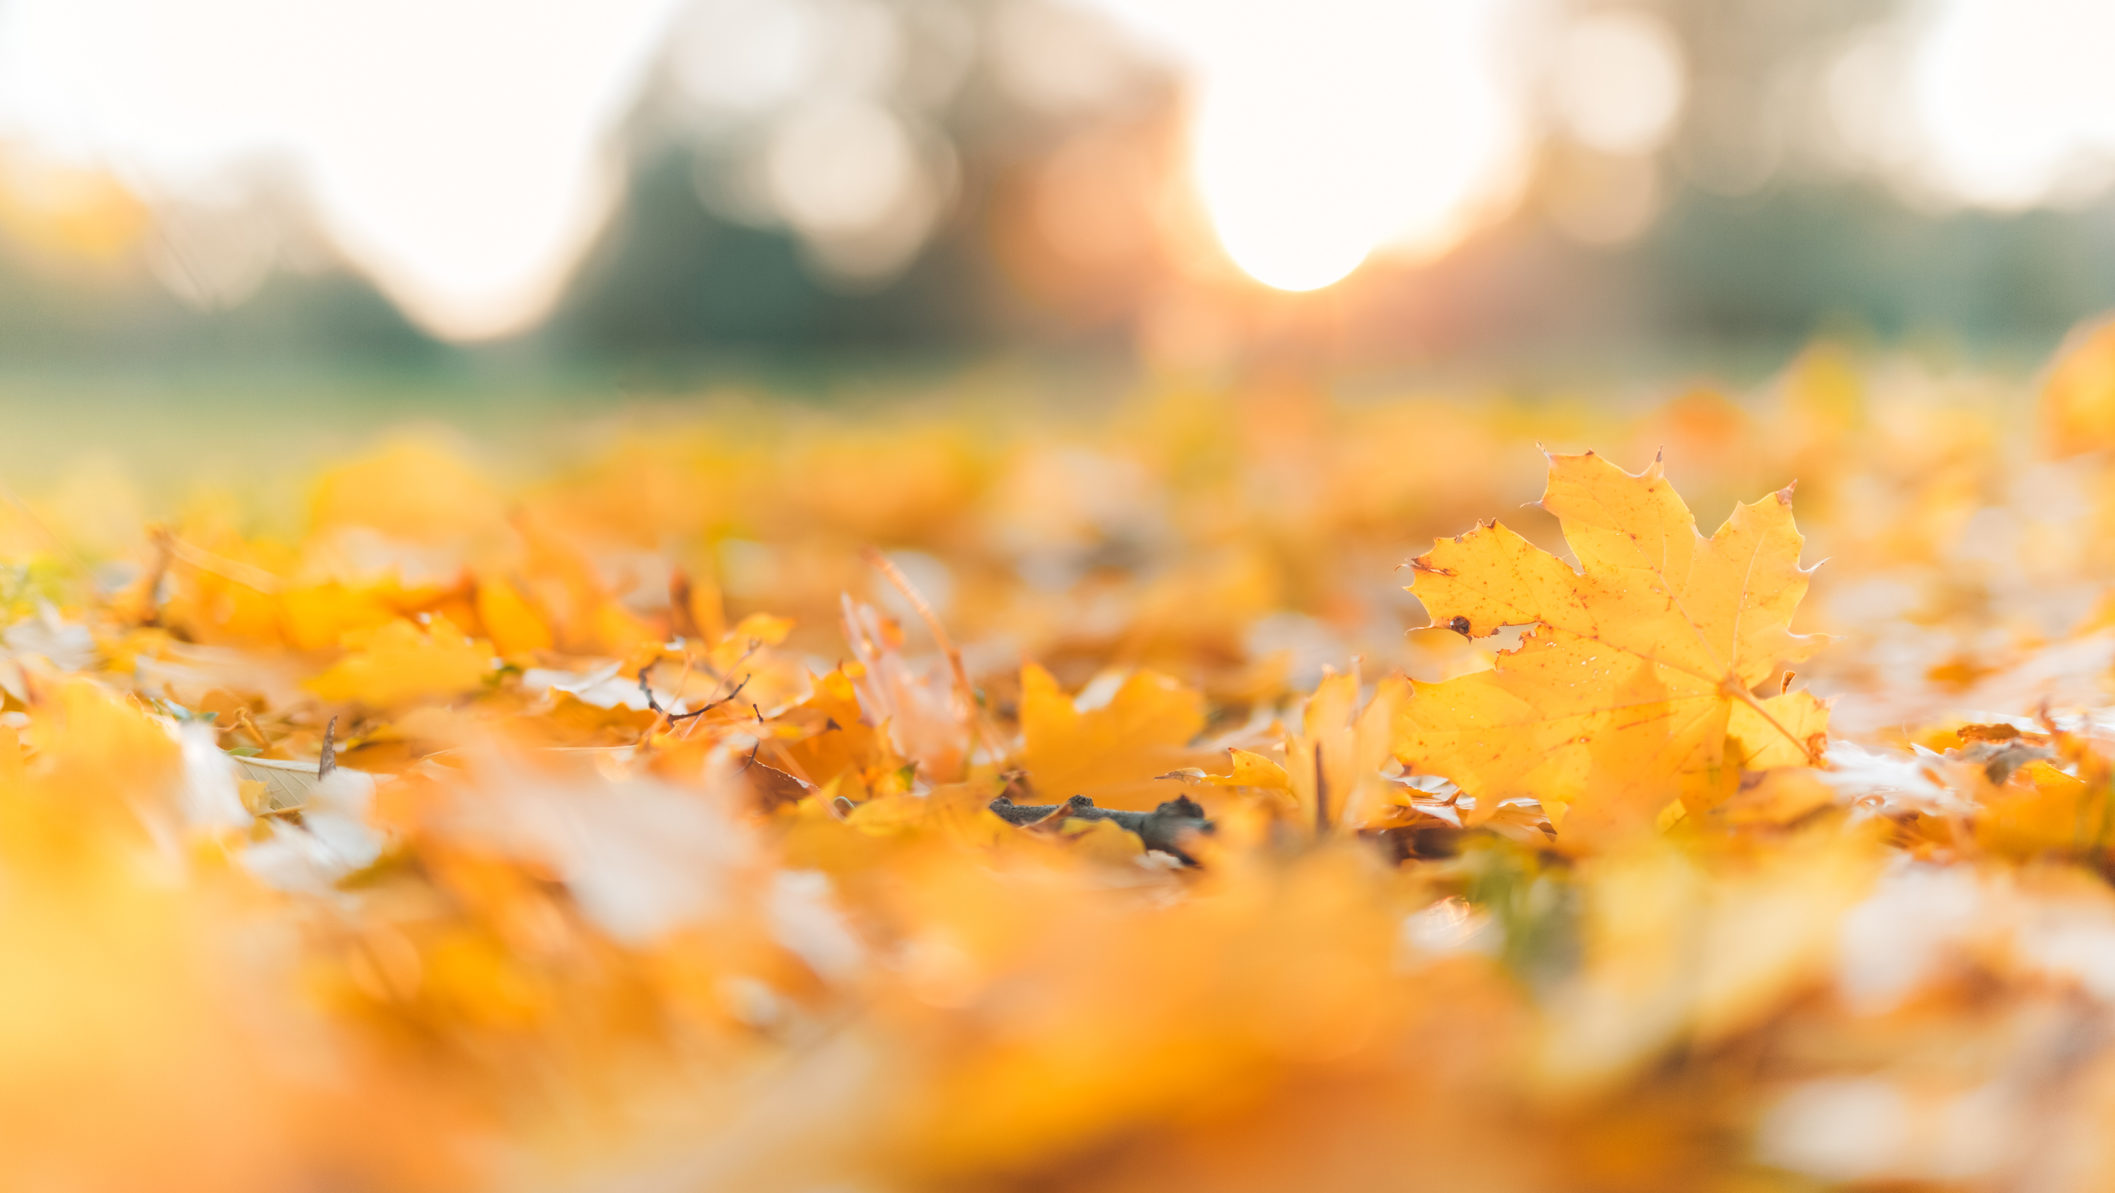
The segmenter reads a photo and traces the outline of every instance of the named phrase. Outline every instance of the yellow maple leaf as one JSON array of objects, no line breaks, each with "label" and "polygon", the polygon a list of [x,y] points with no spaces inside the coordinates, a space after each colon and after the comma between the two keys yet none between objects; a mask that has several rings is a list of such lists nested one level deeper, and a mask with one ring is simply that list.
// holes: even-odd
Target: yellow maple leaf
[{"label": "yellow maple leaf", "polygon": [[1590,453],[1552,456],[1542,507],[1559,519],[1580,571],[1497,523],[1484,524],[1414,560],[1416,592],[1437,624],[1480,637],[1510,625],[1535,627],[1517,649],[1499,655],[1493,670],[1415,686],[1395,721],[1394,752],[1406,766],[1447,777],[1476,798],[1479,816],[1510,797],[1537,796],[1559,827],[1575,803],[1588,822],[1573,826],[1574,835],[1645,825],[1674,797],[1698,811],[1729,795],[1742,772],[1813,761],[1826,729],[1827,709],[1804,690],[1758,698],[1753,692],[1786,665],[1808,658],[1826,639],[1790,633],[1789,622],[1808,585],[1787,489],[1743,506],[1707,541],[1657,461],[1635,476]]},{"label": "yellow maple leaf", "polygon": [[477,690],[492,672],[495,656],[491,644],[467,637],[444,616],[435,616],[425,628],[403,618],[369,631],[355,631],[345,638],[350,653],[305,685],[313,694],[327,701],[353,703],[385,708],[460,695]]},{"label": "yellow maple leaf", "polygon": [[1204,700],[1198,692],[1167,676],[1143,670],[1131,673],[1105,705],[1082,711],[1044,668],[1030,663],[1022,671],[1021,720],[1024,738],[1022,758],[1039,793],[1055,801],[1083,793],[1108,807],[1151,807],[1169,794],[1154,785],[1154,778],[1184,765],[1183,747],[1205,727]]}]

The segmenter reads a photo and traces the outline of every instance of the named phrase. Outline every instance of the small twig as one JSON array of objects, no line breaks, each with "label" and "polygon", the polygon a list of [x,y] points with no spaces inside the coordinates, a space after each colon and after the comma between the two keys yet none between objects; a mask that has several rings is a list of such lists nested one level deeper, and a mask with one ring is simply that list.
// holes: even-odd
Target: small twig
[{"label": "small twig", "polygon": [[653,663],[648,663],[640,668],[636,676],[637,685],[647,704],[649,710],[662,717],[668,716],[668,712],[658,701],[650,685],[649,678]]},{"label": "small twig", "polygon": [[1144,812],[1099,808],[1085,795],[1075,795],[1061,805],[1019,805],[1003,794],[992,801],[988,809],[1010,824],[1026,828],[1058,825],[1066,819],[1108,820],[1139,837],[1147,849],[1167,853],[1189,866],[1198,864],[1181,846],[1191,834],[1211,834],[1215,825],[1204,816],[1204,808],[1185,796],[1159,804],[1153,812]]},{"label": "small twig", "polygon": [[754,675],[746,675],[723,695],[711,700],[699,709],[692,712],[679,715],[687,717],[694,717],[712,709],[730,702],[743,691]]},{"label": "small twig", "polygon": [[[649,677],[653,664],[649,663],[641,668],[637,675],[638,686],[648,704],[648,708],[671,725],[696,718],[734,699],[746,686],[754,674],[746,675],[724,694],[715,697],[697,709],[681,713],[673,713],[660,704],[654,694],[649,681]],[[689,663],[686,659],[686,676]]]}]

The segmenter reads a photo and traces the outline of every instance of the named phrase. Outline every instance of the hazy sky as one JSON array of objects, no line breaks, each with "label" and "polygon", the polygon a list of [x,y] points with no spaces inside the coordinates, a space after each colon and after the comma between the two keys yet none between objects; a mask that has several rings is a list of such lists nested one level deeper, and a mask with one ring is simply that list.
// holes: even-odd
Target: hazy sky
[{"label": "hazy sky", "polygon": [[[885,273],[909,258],[943,213],[950,163],[902,63],[889,57],[913,5],[871,0],[48,0],[0,4],[0,152],[106,168],[153,207],[240,207],[247,190],[267,183],[303,196],[330,245],[431,331],[462,339],[514,332],[544,314],[606,217],[619,181],[611,137],[659,62],[688,63],[689,95],[764,123],[760,201],[834,269]],[[1025,40],[1024,85],[1058,94],[1102,70],[1076,16],[1093,8],[1184,80],[1190,179],[1225,255],[1260,282],[1295,290],[1329,284],[1374,256],[1431,254],[1515,199],[1539,139],[1556,134],[1587,148],[1611,179],[1572,221],[1579,236],[1619,241],[1649,224],[1660,198],[1654,159],[1679,121],[1688,86],[1683,48],[1654,9],[1541,0],[1002,0],[983,7],[919,0],[917,20],[947,16],[976,38]],[[1810,77],[1846,167],[1882,174],[1915,201],[2020,207],[2100,195],[2115,163],[2115,74],[2101,61],[2115,38],[2115,7],[2104,0],[1931,0],[1900,21],[1816,50]]]}]

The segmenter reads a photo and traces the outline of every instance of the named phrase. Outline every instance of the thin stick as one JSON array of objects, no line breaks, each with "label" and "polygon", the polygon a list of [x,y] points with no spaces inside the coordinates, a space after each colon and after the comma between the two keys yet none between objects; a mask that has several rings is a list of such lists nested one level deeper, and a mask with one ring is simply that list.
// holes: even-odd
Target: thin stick
[{"label": "thin stick", "polygon": [[[729,702],[743,690],[754,675],[746,675],[724,694],[712,699],[697,709],[681,713],[671,712],[659,703],[651,688],[649,677],[653,664],[649,663],[641,668],[637,674],[638,686],[650,709],[672,728],[677,722],[692,721],[708,712]],[[690,664],[686,655],[684,677],[687,678]]]}]

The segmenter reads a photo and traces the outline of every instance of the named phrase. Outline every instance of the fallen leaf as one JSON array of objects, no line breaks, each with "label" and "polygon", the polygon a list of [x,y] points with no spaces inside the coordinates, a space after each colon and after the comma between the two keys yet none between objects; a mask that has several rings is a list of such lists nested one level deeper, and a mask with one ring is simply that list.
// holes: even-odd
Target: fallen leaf
[{"label": "fallen leaf", "polygon": [[317,698],[336,703],[355,703],[377,708],[394,708],[424,701],[446,699],[479,690],[492,673],[495,657],[490,644],[469,638],[444,617],[435,616],[425,628],[402,618],[370,631],[357,631],[347,636],[348,654],[305,685]]},{"label": "fallen leaf", "polygon": [[1031,663],[1023,668],[1020,718],[1025,742],[1021,758],[1040,795],[1058,801],[1082,793],[1104,806],[1151,808],[1163,798],[1153,785],[1155,777],[1177,768],[1185,761],[1184,747],[1205,727],[1202,695],[1169,677],[1141,669],[1128,676],[1105,705],[1081,711],[1045,669]]},{"label": "fallen leaf", "polygon": [[1824,639],[1790,633],[1790,620],[1808,585],[1787,489],[1737,509],[1711,540],[1699,536],[1692,515],[1664,477],[1659,460],[1635,476],[1591,453],[1552,456],[1542,507],[1557,517],[1582,569],[1577,571],[1502,525],[1486,523],[1416,559],[1413,589],[1437,623],[1477,638],[1511,625],[1535,627],[1516,649],[1499,655],[1493,669],[1437,683],[1418,683],[1395,720],[1394,753],[1405,766],[1451,779],[1475,799],[1479,819],[1508,797],[1536,796],[1562,834],[1574,808],[1591,822],[1569,825],[1572,833],[1632,830],[1648,824],[1675,797],[1699,811],[1732,793],[1743,769],[1797,764],[1816,758],[1827,711],[1804,690],[1758,698],[1752,690],[1817,649]]}]

